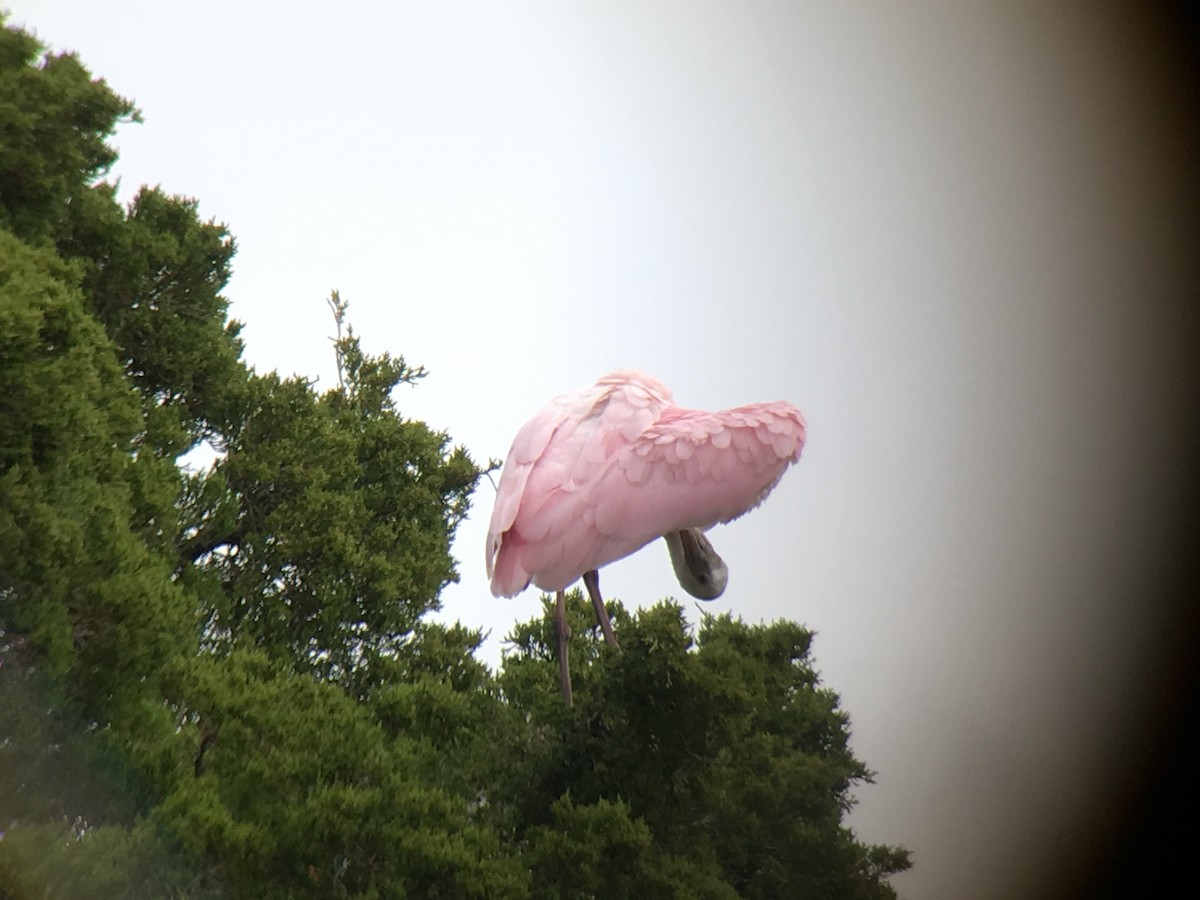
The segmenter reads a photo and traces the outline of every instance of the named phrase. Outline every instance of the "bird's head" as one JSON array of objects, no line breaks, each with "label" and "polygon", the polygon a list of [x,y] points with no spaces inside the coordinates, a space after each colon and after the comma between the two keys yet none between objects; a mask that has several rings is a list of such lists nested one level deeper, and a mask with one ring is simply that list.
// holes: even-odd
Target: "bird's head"
[{"label": "bird's head", "polygon": [[725,590],[728,580],[728,568],[701,530],[693,528],[664,535],[675,572],[680,585],[692,596],[702,600],[712,600],[718,598]]}]

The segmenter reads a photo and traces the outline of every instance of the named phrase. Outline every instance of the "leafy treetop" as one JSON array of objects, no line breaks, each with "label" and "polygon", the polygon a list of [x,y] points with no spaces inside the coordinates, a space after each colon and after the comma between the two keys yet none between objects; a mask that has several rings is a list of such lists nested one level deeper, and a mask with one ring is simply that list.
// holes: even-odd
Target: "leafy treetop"
[{"label": "leafy treetop", "polygon": [[[577,705],[568,711],[557,694],[550,613],[517,628],[499,674],[478,662],[479,631],[429,622],[443,587],[458,576],[450,547],[482,470],[444,434],[403,416],[395,392],[424,375],[400,356],[369,354],[345,320],[346,304],[334,293],[339,384],[330,388],[249,369],[223,294],[236,248],[224,226],[200,220],[195,201],[145,188],[124,208],[104,178],[116,157],[107,139],[138,113],[70,55],[47,55],[28,33],[0,27],[0,897],[138,898],[449,897],[894,897],[885,877],[909,865],[905,850],[861,844],[842,823],[854,786],[871,775],[848,749],[848,719],[810,665],[811,634],[793,622],[753,627],[727,617],[705,619],[694,636],[673,602],[631,615],[612,604],[625,652],[611,654],[579,614],[572,639]],[[218,454],[206,471],[182,469],[178,458],[205,442]]]}]

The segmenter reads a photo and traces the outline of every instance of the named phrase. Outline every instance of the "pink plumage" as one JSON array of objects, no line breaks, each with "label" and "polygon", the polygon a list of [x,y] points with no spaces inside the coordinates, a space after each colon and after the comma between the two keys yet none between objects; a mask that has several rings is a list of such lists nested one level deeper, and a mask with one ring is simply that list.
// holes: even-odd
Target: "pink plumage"
[{"label": "pink plumage", "polygon": [[512,597],[532,583],[544,591],[561,591],[586,573],[630,554],[662,535],[690,528],[703,529],[735,519],[762,502],[788,466],[799,459],[805,440],[805,419],[799,410],[787,402],[759,403],[716,412],[681,409],[661,382],[640,372],[625,370],[607,374],[590,387],[555,398],[519,430],[504,465],[487,539],[487,567],[493,595]]}]

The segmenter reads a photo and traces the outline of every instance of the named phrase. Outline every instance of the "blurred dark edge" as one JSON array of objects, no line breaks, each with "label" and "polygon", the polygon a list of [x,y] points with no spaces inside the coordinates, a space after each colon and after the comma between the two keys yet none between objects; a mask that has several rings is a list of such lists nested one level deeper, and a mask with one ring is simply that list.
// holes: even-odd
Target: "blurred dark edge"
[{"label": "blurred dark edge", "polygon": [[[1180,488],[1186,519],[1167,524],[1163,537],[1176,564],[1161,575],[1170,631],[1161,648],[1157,709],[1146,711],[1158,727],[1151,732],[1145,757],[1131,761],[1125,785],[1113,785],[1108,822],[1097,823],[1097,842],[1085,852],[1090,864],[1073,876],[1065,873],[1062,884],[1048,885],[1046,897],[1115,898],[1179,896],[1182,886],[1193,882],[1200,839],[1200,739],[1200,652],[1200,531],[1197,527],[1200,493],[1200,334],[1187,335],[1196,348],[1196,376],[1181,416],[1194,467]],[[1190,118],[1183,124],[1191,138],[1190,170],[1179,173],[1181,190],[1200,200],[1200,0],[1154,3],[1131,3],[1145,17],[1151,43],[1161,51],[1163,70],[1170,73],[1177,96],[1176,114]],[[1191,296],[1166,301],[1192,305],[1181,319],[1194,326],[1200,322],[1200,277]],[[1192,242],[1196,255],[1190,267],[1200,274],[1200,229]],[[1200,219],[1199,208],[1190,219],[1194,227]]]}]

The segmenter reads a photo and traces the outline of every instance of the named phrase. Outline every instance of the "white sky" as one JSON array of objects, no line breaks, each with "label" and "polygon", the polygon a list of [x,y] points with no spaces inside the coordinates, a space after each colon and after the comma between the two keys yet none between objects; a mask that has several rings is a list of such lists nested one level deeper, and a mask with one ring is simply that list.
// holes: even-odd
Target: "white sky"
[{"label": "white sky", "polygon": [[[754,621],[793,618],[817,630],[816,663],[853,719],[855,753],[879,773],[850,820],[863,839],[908,845],[916,868],[893,882],[908,900],[1022,896],[1078,863],[1114,785],[1129,777],[1166,622],[1159,598],[1191,435],[1181,427],[1195,316],[1183,303],[1196,284],[1194,134],[1132,4],[1108,7],[1019,4],[638,3],[160,2],[153,0],[8,0],[13,16],[57,50],[71,50],[144,112],[145,124],[118,133],[124,195],[146,182],[199,198],[203,215],[228,223],[240,246],[228,292],[254,367],[334,379],[327,294],[339,288],[368,350],[397,352],[432,372],[419,388],[398,393],[402,412],[447,431],[479,460],[504,456],[517,427],[550,397],[617,367],[641,367],[667,382],[683,406],[712,407],[791,399],[809,416],[809,448],[762,509],[711,534],[732,570],[729,591],[709,607]],[[485,482],[456,545],[463,580],[443,593],[446,617],[491,630],[486,657],[496,663],[506,631],[538,610],[534,590],[511,602],[491,599],[483,572],[483,542],[492,494]],[[664,547],[652,547],[603,571],[605,593],[637,606],[677,593]]]}]

